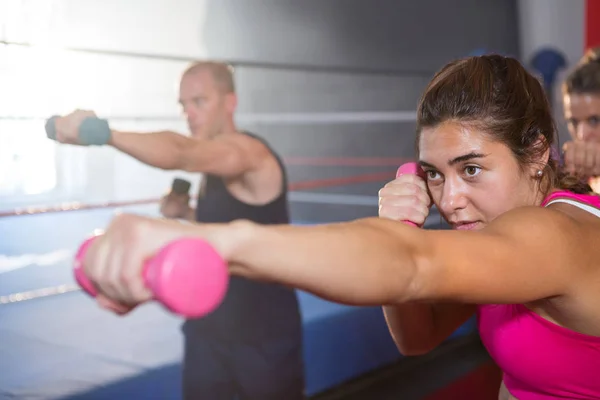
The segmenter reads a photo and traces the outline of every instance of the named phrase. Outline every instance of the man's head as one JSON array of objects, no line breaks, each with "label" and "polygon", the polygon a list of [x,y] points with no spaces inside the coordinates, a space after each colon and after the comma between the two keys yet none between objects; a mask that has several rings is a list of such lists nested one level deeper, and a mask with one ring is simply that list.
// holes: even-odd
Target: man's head
[{"label": "man's head", "polygon": [[183,73],[180,84],[179,102],[186,117],[191,134],[195,137],[210,139],[226,131],[234,129],[234,115],[237,104],[237,99],[232,70],[228,65],[217,62],[206,61],[194,63]]}]

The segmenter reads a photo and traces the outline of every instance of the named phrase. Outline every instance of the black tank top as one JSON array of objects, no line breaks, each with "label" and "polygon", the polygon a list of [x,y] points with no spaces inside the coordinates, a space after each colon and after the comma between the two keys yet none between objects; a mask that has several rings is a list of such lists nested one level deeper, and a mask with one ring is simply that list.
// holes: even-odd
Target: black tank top
[{"label": "black tank top", "polygon": [[[196,333],[223,339],[253,341],[261,340],[280,335],[298,335],[301,330],[301,320],[295,290],[278,285],[258,282],[239,277],[231,277],[227,294],[222,304],[212,313],[202,318],[186,321],[183,328],[186,333]],[[196,211],[197,222],[215,223],[228,222],[238,219],[246,219],[262,224],[286,224],[290,222],[287,197],[287,176],[284,164],[278,156],[265,141],[250,133],[245,133],[263,142],[276,157],[282,171],[283,179],[283,187],[279,196],[269,203],[262,205],[250,205],[239,200],[230,194],[222,178],[212,175],[205,175],[205,184],[200,187]]]}]

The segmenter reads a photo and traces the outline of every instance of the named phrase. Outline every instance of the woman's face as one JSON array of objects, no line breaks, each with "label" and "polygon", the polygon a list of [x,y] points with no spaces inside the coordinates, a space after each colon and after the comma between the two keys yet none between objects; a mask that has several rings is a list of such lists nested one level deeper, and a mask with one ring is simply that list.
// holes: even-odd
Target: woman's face
[{"label": "woman's face", "polygon": [[445,122],[436,127],[422,129],[419,141],[419,162],[426,174],[427,182],[433,201],[447,222],[455,229],[481,229],[503,213],[520,206],[537,205],[541,201],[534,169],[522,171],[510,149],[503,143],[492,141],[489,135],[470,127],[453,122]]},{"label": "woman's face", "polygon": [[572,138],[575,139],[585,141],[600,142],[600,94],[565,94],[563,99],[564,115],[567,122],[568,128]]}]

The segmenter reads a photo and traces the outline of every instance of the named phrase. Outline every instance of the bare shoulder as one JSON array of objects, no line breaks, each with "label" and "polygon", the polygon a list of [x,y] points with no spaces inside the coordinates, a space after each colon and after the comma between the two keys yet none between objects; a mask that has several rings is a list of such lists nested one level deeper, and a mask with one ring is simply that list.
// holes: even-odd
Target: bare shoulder
[{"label": "bare shoulder", "polygon": [[[600,257],[600,247],[595,244],[600,236],[600,218],[589,212],[575,206],[564,203],[558,203],[545,207],[521,207],[510,211],[499,217],[484,230],[488,234],[506,235],[517,241],[536,243],[547,248],[549,253],[559,254],[565,252],[573,262],[587,260],[591,257],[595,258]],[[587,265],[585,261],[580,265]]]},{"label": "bare shoulder", "polygon": [[254,167],[251,172],[255,172],[273,169],[279,169],[279,163],[272,148],[270,148],[267,142],[257,137],[242,133],[231,135],[231,140],[235,141],[237,146],[245,153],[248,158],[252,160],[252,164]]},{"label": "bare shoulder", "polygon": [[240,133],[231,136],[225,139],[231,141],[233,145],[239,149],[240,156],[247,159],[247,163],[250,167],[240,178],[229,182],[229,187],[233,194],[241,200],[250,204],[258,205],[267,203],[275,199],[283,191],[284,172],[275,154],[267,144],[261,140],[252,136]]},{"label": "bare shoulder", "polygon": [[485,231],[492,233],[508,232],[520,235],[529,235],[533,233],[543,233],[565,237],[578,236],[588,229],[593,229],[598,227],[593,215],[568,204],[554,204],[548,207],[531,206],[521,207],[511,210],[501,215],[488,226]]},{"label": "bare shoulder", "polygon": [[[547,209],[556,211],[561,213],[576,221],[579,226],[592,229],[600,229],[600,208],[589,204],[582,204],[589,210],[586,210],[571,204],[558,202],[550,205]],[[589,211],[595,212],[595,214]]]},{"label": "bare shoulder", "polygon": [[249,152],[266,155],[271,152],[266,142],[258,138],[251,135],[245,134],[241,132],[237,132],[232,134],[224,135],[217,140],[223,140]]}]

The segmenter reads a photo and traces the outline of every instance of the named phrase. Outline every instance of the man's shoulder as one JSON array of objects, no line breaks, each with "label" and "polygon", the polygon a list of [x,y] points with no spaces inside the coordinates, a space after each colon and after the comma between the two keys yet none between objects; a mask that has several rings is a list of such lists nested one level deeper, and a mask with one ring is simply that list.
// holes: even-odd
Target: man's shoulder
[{"label": "man's shoulder", "polygon": [[248,164],[252,166],[246,171],[250,173],[273,171],[275,169],[280,170],[286,176],[286,169],[282,158],[273,147],[269,144],[268,140],[252,132],[240,130],[236,134],[228,136],[228,140],[232,140],[251,162]]},{"label": "man's shoulder", "polygon": [[271,156],[279,160],[281,157],[278,153],[276,149],[274,149],[267,139],[257,134],[247,131],[239,131],[245,138],[241,140],[246,140],[253,143],[256,147],[255,148],[262,152],[266,156]]},{"label": "man's shoulder", "polygon": [[260,135],[246,130],[242,130],[238,132],[242,135],[241,136],[252,141],[261,143],[263,145],[268,148],[273,152],[273,151],[270,144],[268,140]]}]

